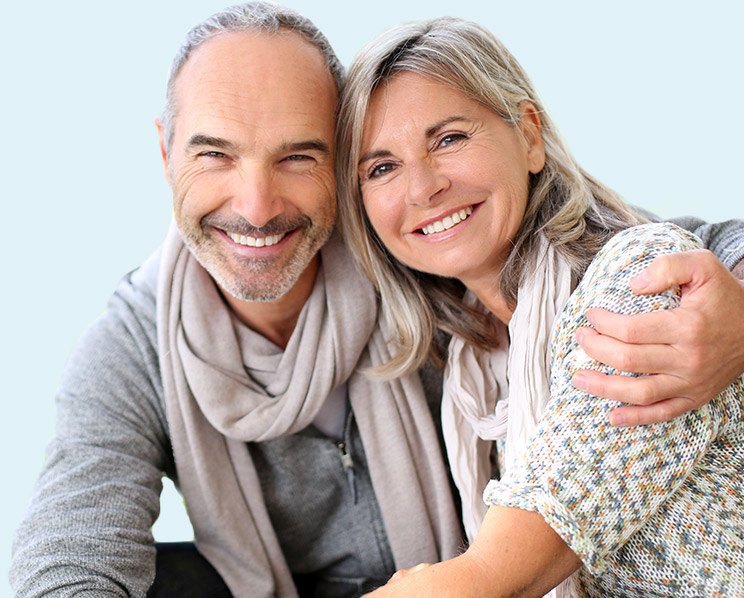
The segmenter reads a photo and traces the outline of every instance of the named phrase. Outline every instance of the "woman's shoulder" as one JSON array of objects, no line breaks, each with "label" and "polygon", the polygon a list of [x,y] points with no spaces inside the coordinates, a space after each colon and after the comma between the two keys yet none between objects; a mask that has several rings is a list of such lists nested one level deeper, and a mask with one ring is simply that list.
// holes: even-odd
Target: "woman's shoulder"
[{"label": "woman's shoulder", "polygon": [[650,223],[628,228],[616,234],[603,246],[589,265],[576,290],[581,294],[593,290],[592,294],[607,286],[614,286],[621,282],[625,282],[646,268],[657,256],[696,249],[702,246],[700,239],[691,233],[671,223]]},{"label": "woman's shoulder", "polygon": [[699,239],[684,229],[669,223],[651,223],[626,229],[613,236],[598,253],[590,264],[555,322],[551,354],[559,359],[575,348],[572,341],[576,328],[589,325],[586,315],[590,308],[603,308],[615,313],[634,314],[676,307],[679,302],[678,289],[672,288],[654,295],[636,295],[631,289],[630,280],[645,269],[657,256],[699,248],[701,244]]},{"label": "woman's shoulder", "polygon": [[602,263],[613,265],[626,263],[630,260],[643,260],[644,256],[650,257],[663,254],[685,251],[699,248],[703,245],[698,237],[674,224],[665,222],[638,225],[621,231],[611,238],[598,253],[591,264]]}]

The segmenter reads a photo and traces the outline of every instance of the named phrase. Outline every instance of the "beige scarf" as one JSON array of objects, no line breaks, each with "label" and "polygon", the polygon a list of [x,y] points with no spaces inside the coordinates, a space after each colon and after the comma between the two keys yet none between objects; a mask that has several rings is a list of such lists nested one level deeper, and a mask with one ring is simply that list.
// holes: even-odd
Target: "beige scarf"
[{"label": "beige scarf", "polygon": [[371,477],[397,568],[408,567],[423,561],[437,561],[455,556],[461,546],[459,527],[434,426],[419,377],[415,374],[391,383],[372,381],[358,370],[379,365],[389,357],[388,345],[376,323],[376,301],[371,285],[356,271],[346,248],[336,233],[321,251],[321,264],[316,283],[269,385],[263,387],[252,374],[252,352],[235,331],[234,319],[212,280],[185,247],[175,226],[171,227],[162,252],[158,285],[157,306],[158,341],[167,415],[179,482],[194,529],[197,547],[215,567],[235,595],[268,596],[297,596],[292,579],[267,512],[256,471],[245,443],[295,433],[310,424],[333,389],[347,381],[350,402],[363,441]]},{"label": "beige scarf", "polygon": [[[518,289],[517,306],[508,327],[501,327],[500,347],[490,352],[484,352],[454,336],[450,344],[444,382],[442,421],[445,442],[453,478],[462,498],[463,521],[469,541],[473,540],[487,510],[482,495],[491,473],[490,452],[492,441],[505,437],[507,472],[525,450],[550,397],[548,357],[551,333],[555,319],[565,305],[571,293],[571,278],[570,269],[565,259],[541,237],[538,263],[534,272]],[[467,301],[478,302],[469,292]],[[553,596],[569,596],[559,590]]]}]

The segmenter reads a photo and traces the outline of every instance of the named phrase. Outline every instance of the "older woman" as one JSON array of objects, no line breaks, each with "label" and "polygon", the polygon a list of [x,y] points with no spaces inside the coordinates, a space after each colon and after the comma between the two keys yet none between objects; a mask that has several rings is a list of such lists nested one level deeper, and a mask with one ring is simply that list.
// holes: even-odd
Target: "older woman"
[{"label": "older woman", "polygon": [[[630,314],[672,308],[679,299],[674,291],[639,298],[629,290],[628,280],[659,255],[698,248],[698,239],[671,224],[646,224],[609,189],[583,171],[570,155],[519,64],[491,34],[474,24],[448,18],[392,30],[367,46],[352,64],[339,115],[339,199],[344,232],[366,274],[376,282],[399,352],[378,374],[394,377],[417,367],[438,347],[433,341],[437,326],[454,336],[449,348],[442,418],[453,475],[463,498],[464,521],[470,536],[484,519],[472,545],[459,558],[404,574],[379,592],[436,596],[540,595],[578,571],[562,589],[593,595],[744,595],[744,482],[741,475],[744,459],[744,379],[737,380],[709,404],[671,422],[636,428],[611,428],[606,414],[616,403],[592,397],[571,385],[571,376],[580,369],[604,369],[581,350],[574,337],[592,306]],[[506,470],[486,487],[487,513],[477,499],[494,470],[490,440],[506,436]]]}]

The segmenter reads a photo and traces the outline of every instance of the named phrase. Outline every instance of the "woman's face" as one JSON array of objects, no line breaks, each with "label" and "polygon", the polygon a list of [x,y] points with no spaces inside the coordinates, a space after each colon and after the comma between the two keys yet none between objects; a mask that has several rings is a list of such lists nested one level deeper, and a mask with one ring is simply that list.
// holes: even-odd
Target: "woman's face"
[{"label": "woman's face", "polygon": [[358,170],[365,210],[379,237],[397,259],[414,269],[443,276],[458,278],[468,285],[483,276],[491,278],[499,273],[524,215],[528,196],[529,172],[538,173],[545,164],[539,117],[530,103],[523,102],[520,123],[514,128],[494,112],[454,88],[417,74],[402,72],[382,85],[373,93],[365,122]]}]

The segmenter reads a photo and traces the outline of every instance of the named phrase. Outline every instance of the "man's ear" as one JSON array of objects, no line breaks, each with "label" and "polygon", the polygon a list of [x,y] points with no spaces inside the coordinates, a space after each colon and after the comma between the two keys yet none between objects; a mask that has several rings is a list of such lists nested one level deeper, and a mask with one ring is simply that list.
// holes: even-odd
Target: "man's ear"
[{"label": "man's ear", "polygon": [[154,120],[157,130],[159,141],[160,151],[162,160],[164,175],[169,185],[171,185],[170,171],[168,164],[168,159],[167,146],[165,138],[163,124],[157,116]]},{"label": "man's ear", "polygon": [[529,170],[532,174],[537,174],[542,170],[545,164],[545,153],[544,142],[542,136],[542,124],[539,112],[533,103],[529,101],[524,101],[520,103],[520,115],[519,128],[527,144],[527,155]]}]

